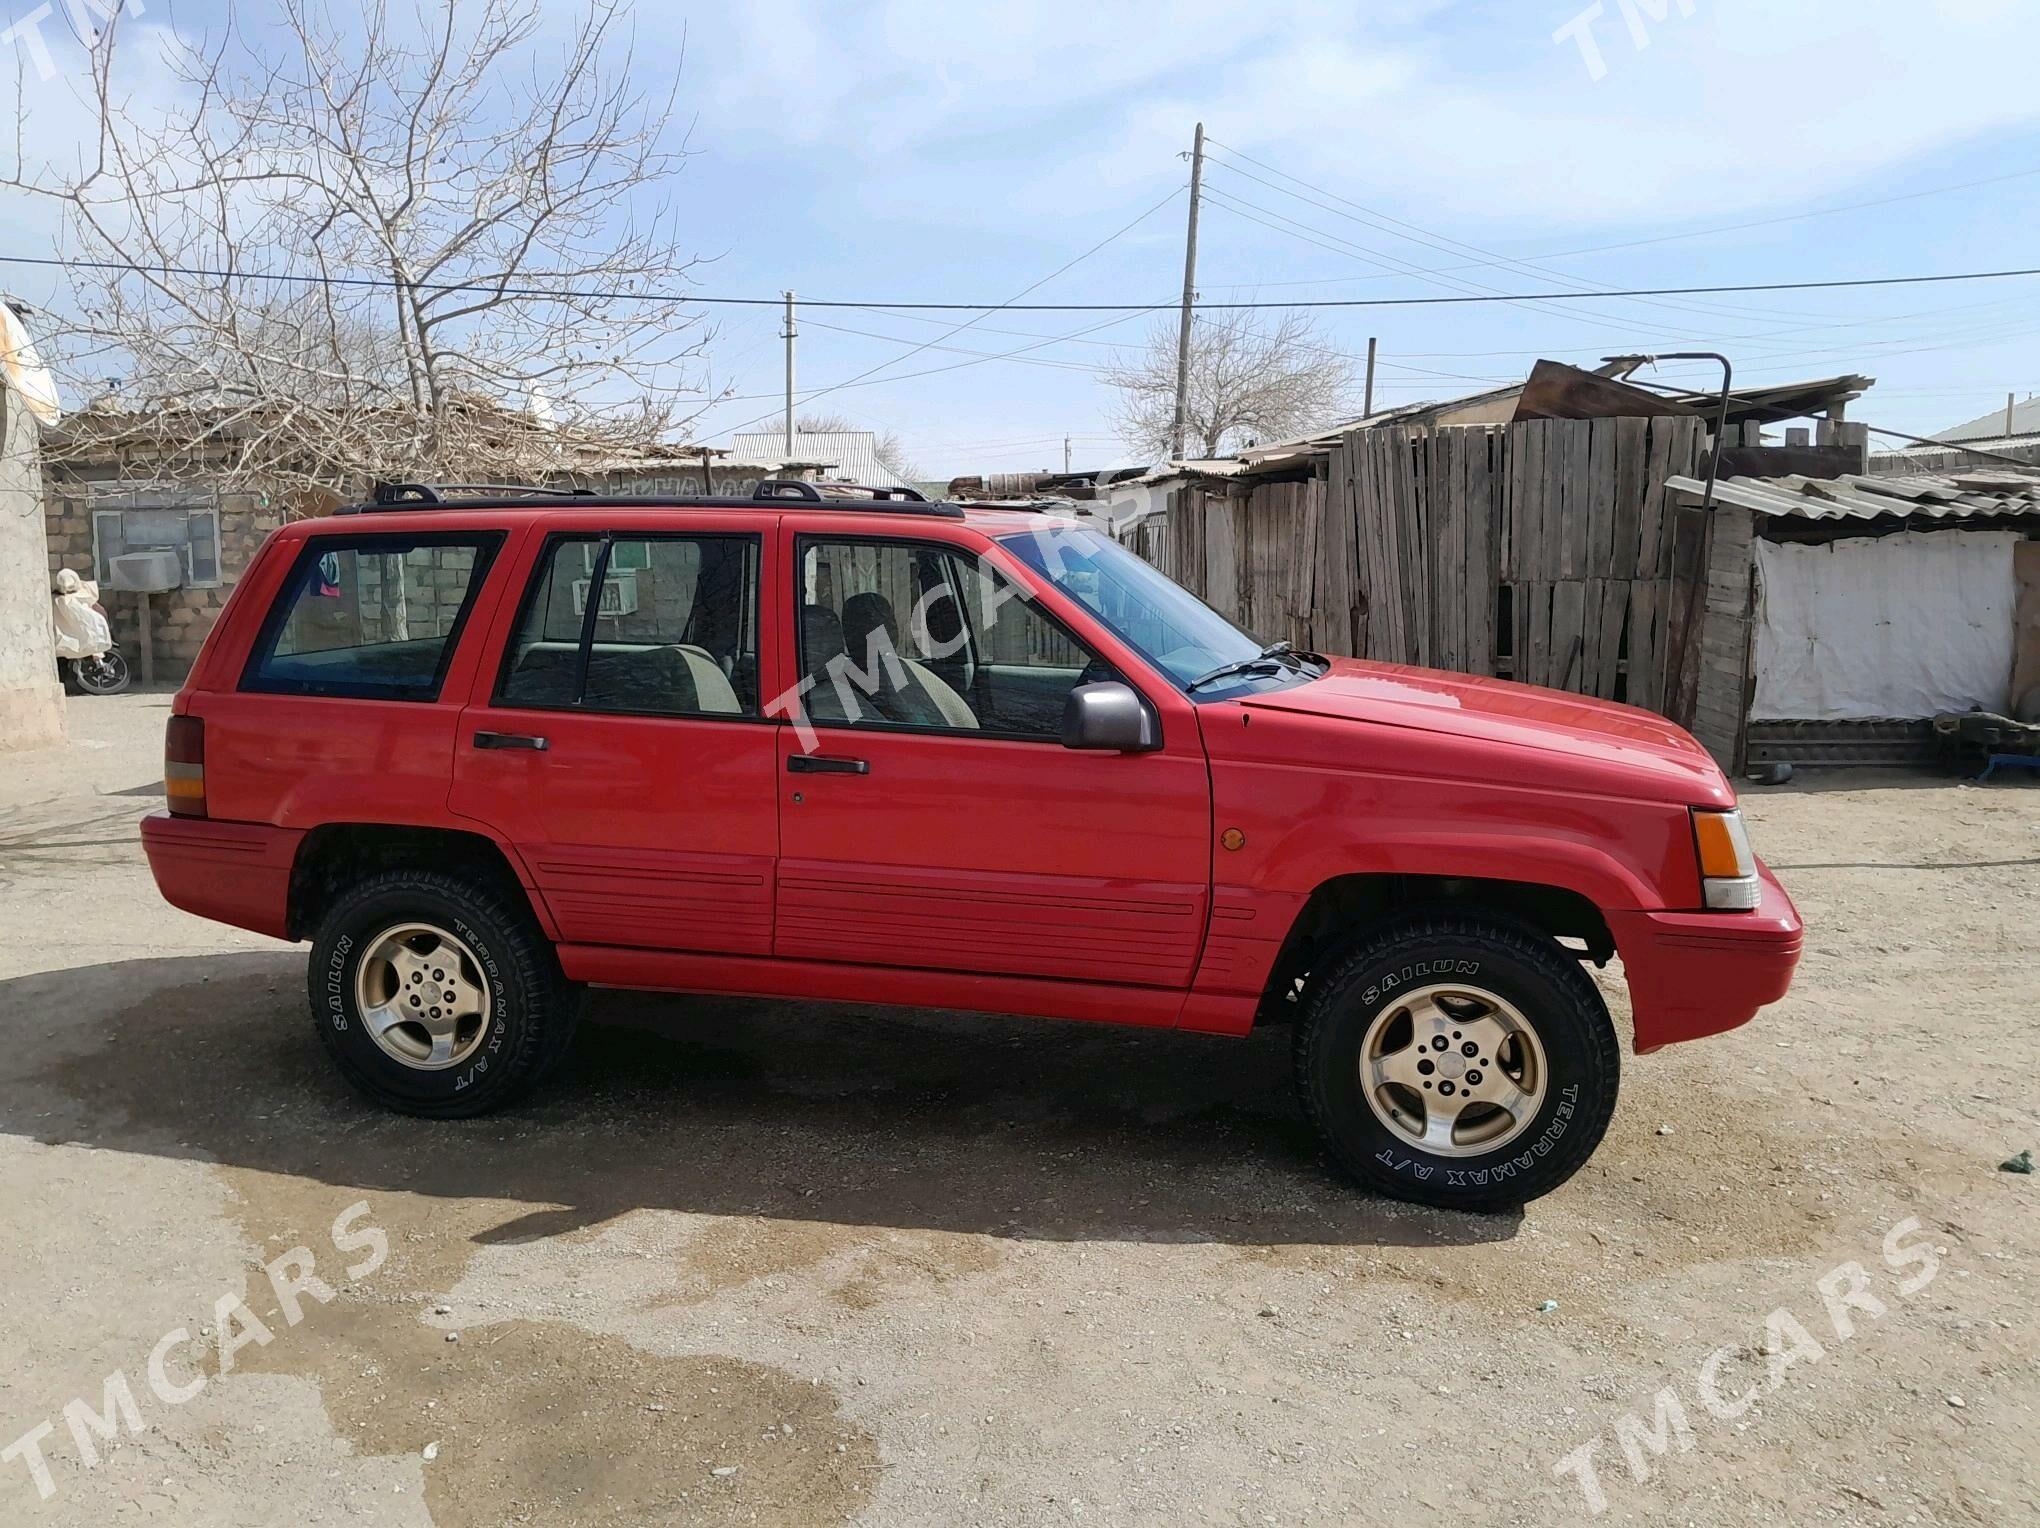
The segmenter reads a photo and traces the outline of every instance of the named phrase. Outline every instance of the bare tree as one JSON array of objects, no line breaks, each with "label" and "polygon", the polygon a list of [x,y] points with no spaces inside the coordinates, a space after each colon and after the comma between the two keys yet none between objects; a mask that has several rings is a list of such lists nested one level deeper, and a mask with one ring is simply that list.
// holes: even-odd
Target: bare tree
[{"label": "bare tree", "polygon": [[[1192,325],[1186,417],[1187,448],[1209,459],[1253,442],[1287,438],[1333,421],[1348,408],[1354,370],[1350,358],[1326,345],[1306,315],[1287,311],[1271,329],[1246,312],[1198,319]],[[1178,332],[1175,320],[1157,321],[1140,353],[1117,358],[1103,373],[1103,381],[1119,393],[1114,419],[1120,435],[1135,451],[1161,460],[1170,456],[1176,391]]]},{"label": "bare tree", "polygon": [[[901,437],[892,430],[881,430],[875,433],[874,452],[879,463],[896,476],[909,482],[922,477],[921,469],[912,459]],[[862,427],[840,414],[812,413],[799,416],[796,422],[796,432],[815,434],[861,431]]]},{"label": "bare tree", "polygon": [[74,270],[70,322],[56,339],[69,371],[124,372],[116,406],[96,410],[95,440],[128,429],[164,470],[303,484],[385,477],[531,477],[565,469],[615,443],[652,438],[675,427],[692,364],[706,338],[697,315],[654,296],[688,277],[660,189],[686,156],[666,143],[673,99],[640,95],[618,0],[596,0],[560,35],[531,0],[441,0],[416,12],[375,0],[340,23],[316,0],[281,0],[276,14],[205,43],[164,42],[177,105],[144,119],[128,107],[110,25],[91,48],[91,82],[99,133],[74,169],[25,163],[20,142],[0,185],[61,202],[74,255],[106,268]]}]

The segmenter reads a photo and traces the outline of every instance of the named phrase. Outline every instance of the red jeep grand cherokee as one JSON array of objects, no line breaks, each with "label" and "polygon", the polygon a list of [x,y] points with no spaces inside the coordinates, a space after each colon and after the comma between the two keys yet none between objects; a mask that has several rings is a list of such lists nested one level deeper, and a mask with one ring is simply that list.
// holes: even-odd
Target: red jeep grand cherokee
[{"label": "red jeep grand cherokee", "polygon": [[767,482],[753,500],[640,501],[398,487],[368,506],[277,531],[239,582],[176,703],[166,742],[168,810],[142,825],[158,887],[180,909],[311,946],[308,989],[317,1033],[348,1081],[388,1108],[443,1118],[500,1106],[562,1056],[586,985],[942,1007],[1231,1034],[1292,1015],[1301,1101],[1340,1165],[1389,1194],[1468,1210],[1506,1208],[1552,1190],[1592,1154],[1616,1103],[1619,1039],[1585,961],[1623,960],[1639,1052],[1738,1026],[1785,992],[1803,940],[1792,902],[1751,853],[1725,777],[1686,732],[1648,712],[1521,685],[1264,647],[1108,538],[1042,515]]}]

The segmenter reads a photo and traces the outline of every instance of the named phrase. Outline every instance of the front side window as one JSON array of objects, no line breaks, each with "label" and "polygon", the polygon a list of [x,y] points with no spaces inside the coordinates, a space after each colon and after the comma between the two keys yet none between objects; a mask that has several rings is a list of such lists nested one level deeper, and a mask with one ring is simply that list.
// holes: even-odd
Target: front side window
[{"label": "front side window", "polygon": [[805,712],[816,723],[873,727],[907,727],[1038,740],[1058,740],[1067,695],[1078,684],[1117,676],[988,562],[935,543],[835,541],[804,537],[799,541],[798,636]]},{"label": "front side window", "polygon": [[1261,644],[1124,546],[1086,528],[1045,520],[1040,530],[1001,537],[1000,545],[1092,614],[1127,644],[1183,688],[1196,686],[1200,696],[1292,682],[1300,668],[1295,664],[1271,664],[1232,677],[1208,690],[1209,677],[1231,665],[1253,665],[1263,650]]},{"label": "front side window", "polygon": [[318,536],[306,541],[257,641],[242,679],[243,690],[323,696],[424,701],[437,699],[459,634],[503,537],[495,533],[354,537]]},{"label": "front side window", "polygon": [[747,535],[698,535],[626,539],[595,536],[555,537],[543,552],[504,664],[496,699],[499,705],[657,715],[758,716],[757,600],[759,539]]}]

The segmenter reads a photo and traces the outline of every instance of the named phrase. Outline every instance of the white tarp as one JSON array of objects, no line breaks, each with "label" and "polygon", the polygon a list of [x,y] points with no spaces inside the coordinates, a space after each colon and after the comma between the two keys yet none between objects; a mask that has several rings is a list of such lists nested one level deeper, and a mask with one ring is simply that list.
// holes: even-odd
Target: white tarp
[{"label": "white tarp", "polygon": [[2016,532],[1949,530],[1854,538],[1825,543],[1756,542],[1759,595],[1754,641],[1755,692],[1751,714],[1754,720],[1917,718],[1980,707],[2002,713],[2007,708],[2013,651],[2015,590],[2011,549],[2023,538]]},{"label": "white tarp", "polygon": [[59,395],[50,373],[41,361],[25,326],[7,303],[0,302],[0,376],[22,396],[32,414],[46,427],[54,427],[62,417]]}]

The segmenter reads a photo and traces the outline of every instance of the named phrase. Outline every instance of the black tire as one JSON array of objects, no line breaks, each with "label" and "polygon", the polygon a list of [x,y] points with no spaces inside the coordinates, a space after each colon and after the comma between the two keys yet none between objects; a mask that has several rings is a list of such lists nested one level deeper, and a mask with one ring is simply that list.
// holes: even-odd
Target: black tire
[{"label": "black tire", "polygon": [[[1514,1209],[1557,1188],[1584,1164],[1602,1139],[1615,1107],[1620,1067],[1617,1036],[1598,990],[1579,962],[1549,937],[1525,926],[1480,915],[1443,912],[1417,915],[1371,933],[1312,979],[1294,1041],[1295,1079],[1300,1101],[1336,1163],[1350,1175],[1391,1196],[1438,1207],[1485,1213]],[[1413,991],[1430,984],[1470,987],[1505,1000],[1533,1031],[1547,1072],[1541,1100],[1526,1126],[1493,1149],[1468,1156],[1427,1151],[1392,1130],[1368,1102],[1362,1080],[1362,1049],[1371,1025]]]},{"label": "black tire", "polygon": [[[497,891],[453,875],[403,869],[372,875],[336,896],[316,933],[308,966],[308,986],[314,1027],[331,1059],[348,1082],[373,1101],[397,1112],[444,1120],[477,1116],[506,1104],[551,1070],[567,1052],[582,1007],[582,990],[562,977],[553,951],[526,908],[508,903]],[[472,954],[477,976],[487,985],[491,1005],[473,1054],[445,1070],[421,1070],[390,1055],[364,1025],[358,1008],[356,976],[361,962],[384,931],[408,922],[429,924],[452,933]]]},{"label": "black tire", "polygon": [[131,671],[125,657],[115,648],[97,657],[78,660],[72,666],[77,685],[85,693],[97,696],[109,696],[126,690],[131,682]]}]

